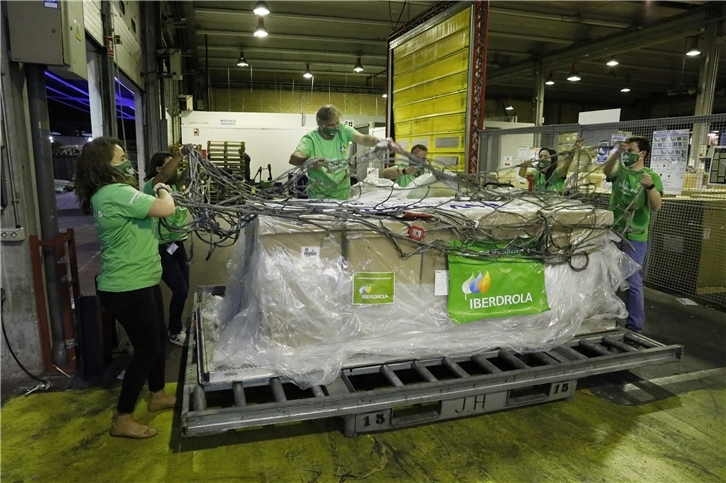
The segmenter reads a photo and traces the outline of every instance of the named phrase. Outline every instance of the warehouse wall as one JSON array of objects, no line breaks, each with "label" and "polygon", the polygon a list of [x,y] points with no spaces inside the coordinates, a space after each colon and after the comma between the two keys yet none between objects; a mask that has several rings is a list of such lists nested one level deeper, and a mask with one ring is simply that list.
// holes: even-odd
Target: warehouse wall
[{"label": "warehouse wall", "polygon": [[[140,36],[141,32],[140,9],[138,1],[132,0],[112,1],[113,23],[114,34],[120,37],[120,43],[115,45],[115,53],[114,60],[122,71],[138,86],[143,88],[144,84],[141,74],[143,65]],[[103,26],[101,14],[101,0],[84,0],[83,4],[84,12],[84,21],[86,33],[100,45],[105,47],[105,40],[103,34]]]},{"label": "warehouse wall", "polygon": [[332,104],[339,108],[344,116],[385,116],[386,99],[382,98],[380,94],[327,92],[311,92],[307,90],[273,90],[230,88],[214,88],[212,92],[211,110],[221,112],[294,113],[316,112],[320,107],[326,104]]},{"label": "warehouse wall", "polygon": [[[2,241],[0,263],[2,270],[2,285],[7,297],[2,306],[2,320],[11,348],[23,365],[30,371],[36,374],[42,372],[42,363],[30,257],[29,235],[39,235],[37,200],[34,165],[31,154],[29,121],[25,75],[18,63],[7,63],[7,54],[2,52],[2,79],[3,113],[7,137],[2,140],[2,167],[4,174],[0,188],[7,196],[10,203],[0,214],[0,223],[4,229],[18,226],[24,229],[25,239],[21,241]],[[7,344],[4,340],[0,345],[0,362],[3,380],[16,379],[25,375],[9,353]]]}]

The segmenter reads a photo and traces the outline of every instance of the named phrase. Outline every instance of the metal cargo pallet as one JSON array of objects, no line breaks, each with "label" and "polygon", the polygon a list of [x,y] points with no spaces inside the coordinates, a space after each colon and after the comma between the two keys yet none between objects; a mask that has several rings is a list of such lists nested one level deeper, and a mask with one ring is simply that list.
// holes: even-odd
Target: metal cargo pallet
[{"label": "metal cargo pallet", "polygon": [[469,356],[396,361],[343,368],[333,383],[302,390],[285,378],[256,376],[234,381],[210,383],[202,377],[198,365],[201,346],[187,348],[187,367],[181,419],[183,436],[209,435],[237,429],[334,417],[343,417],[343,433],[348,436],[407,427],[565,399],[573,396],[578,378],[680,360],[683,348],[679,345],[667,346],[629,331],[578,337],[549,351],[521,354],[506,350],[492,351]]}]

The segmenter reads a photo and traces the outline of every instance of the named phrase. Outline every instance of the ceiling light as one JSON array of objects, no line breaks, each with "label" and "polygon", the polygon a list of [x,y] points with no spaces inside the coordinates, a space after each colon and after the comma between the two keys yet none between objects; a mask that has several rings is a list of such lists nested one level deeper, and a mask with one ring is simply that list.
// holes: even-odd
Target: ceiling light
[{"label": "ceiling light", "polygon": [[243,51],[242,52],[241,50],[239,59],[237,63],[237,66],[241,67],[245,67],[249,66],[249,65],[244,56]]},{"label": "ceiling light", "polygon": [[358,73],[363,71],[364,69],[361,62],[361,57],[357,57],[357,60],[353,70]]},{"label": "ceiling light", "polygon": [[505,110],[509,111],[514,110],[514,108],[510,101],[509,101],[505,107]]},{"label": "ceiling light", "polygon": [[387,96],[388,98],[387,93],[384,92],[382,95],[383,98],[387,98]]},{"label": "ceiling light", "polygon": [[269,34],[264,26],[264,21],[263,17],[259,17],[258,20],[258,25],[254,32],[254,36],[262,38],[263,37],[265,37]]},{"label": "ceiling light", "polygon": [[267,3],[264,1],[257,1],[253,10],[253,11],[256,15],[261,16],[265,16],[269,14],[270,12]]},{"label": "ceiling light", "polygon": [[605,64],[612,67],[613,67],[618,65],[619,63],[615,58],[614,56],[611,56],[610,60]]},{"label": "ceiling light", "polygon": [[698,46],[698,37],[692,37],[692,44],[690,48],[686,53],[687,56],[696,56],[701,54],[701,51]]},{"label": "ceiling light", "polygon": [[304,78],[309,79],[313,77],[313,75],[310,70],[309,68],[309,64],[306,64],[306,69],[303,75]]},{"label": "ceiling light", "polygon": [[568,81],[575,82],[580,81],[581,79],[579,72],[578,64],[577,63],[573,63],[572,65],[572,69],[570,73],[567,78]]},{"label": "ceiling light", "polygon": [[545,82],[546,85],[554,85],[555,83],[555,81],[553,79],[553,75],[554,74],[550,73],[549,77]]}]

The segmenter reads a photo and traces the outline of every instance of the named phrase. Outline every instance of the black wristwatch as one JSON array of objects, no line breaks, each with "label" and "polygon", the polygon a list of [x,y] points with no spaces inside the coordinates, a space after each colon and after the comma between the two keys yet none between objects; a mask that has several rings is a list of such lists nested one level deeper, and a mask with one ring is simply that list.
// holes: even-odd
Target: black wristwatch
[{"label": "black wristwatch", "polygon": [[656,185],[652,184],[649,186],[645,187],[646,190],[650,190],[654,188],[655,186]]}]

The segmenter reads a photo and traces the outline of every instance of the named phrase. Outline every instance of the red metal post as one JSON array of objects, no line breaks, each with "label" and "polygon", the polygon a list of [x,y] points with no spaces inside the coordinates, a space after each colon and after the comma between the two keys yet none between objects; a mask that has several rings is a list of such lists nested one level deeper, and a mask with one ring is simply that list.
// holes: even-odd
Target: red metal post
[{"label": "red metal post", "polygon": [[43,280],[42,261],[40,253],[41,243],[36,235],[30,235],[29,238],[31,249],[31,264],[33,273],[33,277],[40,342],[44,369],[45,374],[53,372],[53,366],[51,340],[48,317]]},{"label": "red metal post", "polygon": [[486,57],[487,47],[488,18],[489,2],[480,0],[475,2],[473,6],[472,41],[470,47],[472,54],[470,68],[470,89],[471,99],[469,109],[468,129],[469,133],[469,150],[467,154],[467,174],[477,174],[479,170],[478,152],[479,148],[479,132],[483,127],[483,123],[485,112]]}]

